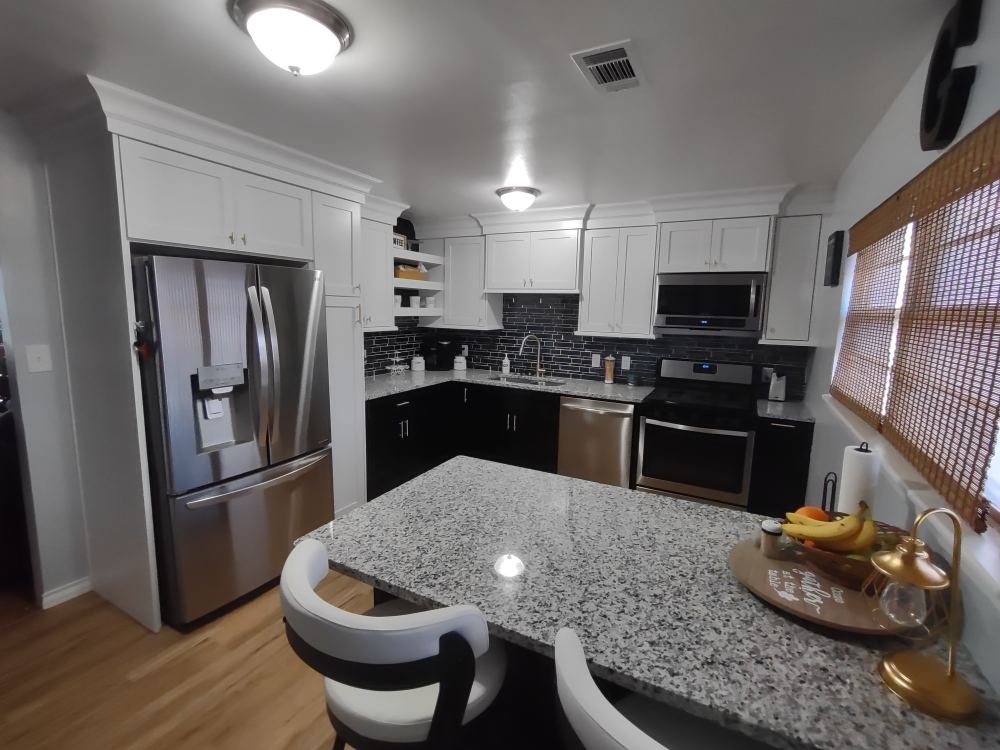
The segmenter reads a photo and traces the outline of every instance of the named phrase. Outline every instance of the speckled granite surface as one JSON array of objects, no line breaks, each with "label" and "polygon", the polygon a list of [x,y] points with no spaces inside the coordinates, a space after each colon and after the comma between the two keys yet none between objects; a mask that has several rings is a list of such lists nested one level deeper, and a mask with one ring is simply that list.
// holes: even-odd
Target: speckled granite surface
[{"label": "speckled granite surface", "polygon": [[[842,750],[890,750],[1000,748],[1000,710],[995,693],[986,692],[985,713],[974,728],[942,723],[911,710],[883,687],[877,675],[878,642],[809,628],[780,614],[751,595],[729,573],[727,559],[732,544],[758,529],[759,517],[736,511],[623,489],[459,456],[310,534],[327,545],[331,567],[411,601],[432,606],[471,603],[482,609],[494,634],[550,655],[559,626],[576,628],[595,673],[779,747]],[[494,560],[507,551],[521,557],[527,569],[518,579],[501,579],[492,571]],[[977,670],[966,662],[962,671],[980,687],[985,685]]]},{"label": "speckled granite surface", "polygon": [[449,371],[417,372],[408,371],[400,375],[380,375],[365,378],[367,400],[398,394],[450,381],[472,382],[480,384],[539,391],[564,395],[632,403],[640,403],[654,388],[647,386],[630,386],[618,383],[607,385],[600,381],[577,379],[556,378],[565,382],[560,385],[541,386],[492,379],[499,376],[499,372],[483,370],[467,370],[463,372]]},{"label": "speckled granite surface", "polygon": [[773,402],[765,399],[758,399],[757,404],[757,415],[762,418],[814,423],[815,419],[804,403],[800,401]]}]

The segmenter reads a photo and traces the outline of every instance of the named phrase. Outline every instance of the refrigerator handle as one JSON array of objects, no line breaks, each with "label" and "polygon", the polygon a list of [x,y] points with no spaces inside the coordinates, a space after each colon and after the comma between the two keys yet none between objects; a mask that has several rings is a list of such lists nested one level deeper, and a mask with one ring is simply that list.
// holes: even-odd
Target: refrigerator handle
[{"label": "refrigerator handle", "polygon": [[259,375],[257,398],[258,424],[257,431],[257,442],[262,447],[266,447],[267,441],[268,425],[270,380],[269,369],[267,363],[267,350],[260,303],[257,296],[257,287],[249,286],[247,291],[251,316],[254,327],[254,339],[256,344]]},{"label": "refrigerator handle", "polygon": [[247,486],[238,487],[228,490],[224,489],[220,493],[206,495],[201,492],[199,497],[185,501],[185,507],[189,509],[197,509],[226,502],[249,491],[279,485],[286,482],[309,469],[327,457],[329,451],[325,451],[319,455],[302,459],[289,465],[287,469],[282,473],[264,478],[260,481]]},{"label": "refrigerator handle", "polygon": [[274,396],[271,400],[270,428],[272,439],[276,438],[280,421],[281,385],[280,386],[281,372],[278,337],[276,331],[274,313],[269,290],[265,285],[260,287],[265,316],[265,324],[270,346],[272,389]]}]

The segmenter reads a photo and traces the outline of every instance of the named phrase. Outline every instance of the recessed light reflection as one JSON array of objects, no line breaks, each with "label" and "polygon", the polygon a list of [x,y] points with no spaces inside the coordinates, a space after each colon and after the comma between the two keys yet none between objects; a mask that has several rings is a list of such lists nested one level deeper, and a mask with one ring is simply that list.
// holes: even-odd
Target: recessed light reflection
[{"label": "recessed light reflection", "polygon": [[514,578],[521,574],[524,570],[525,566],[521,559],[512,554],[508,553],[499,557],[494,564],[494,571],[499,575],[506,578]]}]

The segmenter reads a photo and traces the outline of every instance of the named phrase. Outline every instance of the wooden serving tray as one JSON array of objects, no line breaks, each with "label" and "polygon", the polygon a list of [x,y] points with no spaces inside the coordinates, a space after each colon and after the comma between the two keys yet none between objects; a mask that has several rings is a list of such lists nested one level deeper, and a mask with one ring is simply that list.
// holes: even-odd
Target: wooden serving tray
[{"label": "wooden serving tray", "polygon": [[884,635],[901,632],[906,628],[890,629],[882,628],[875,621],[871,612],[872,605],[861,592],[833,582],[819,574],[802,558],[777,560],[764,557],[754,538],[741,541],[734,546],[729,557],[729,565],[734,576],[755,595],[772,605],[802,619],[821,625],[850,632],[869,635]]}]

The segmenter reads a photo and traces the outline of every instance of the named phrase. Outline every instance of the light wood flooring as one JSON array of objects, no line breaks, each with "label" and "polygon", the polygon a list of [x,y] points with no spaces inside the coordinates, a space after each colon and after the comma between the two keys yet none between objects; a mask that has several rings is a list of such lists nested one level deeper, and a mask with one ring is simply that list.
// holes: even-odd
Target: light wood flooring
[{"label": "light wood flooring", "polygon": [[[65,748],[77,750],[160,749],[255,749],[329,750],[335,736],[325,713],[321,677],[304,665],[287,646],[281,616],[277,588],[187,635],[167,628],[155,635],[91,593],[54,608],[0,620],[0,748],[7,750]],[[329,601],[350,611],[363,612],[372,606],[371,588],[341,575],[331,573],[318,590]]]}]

